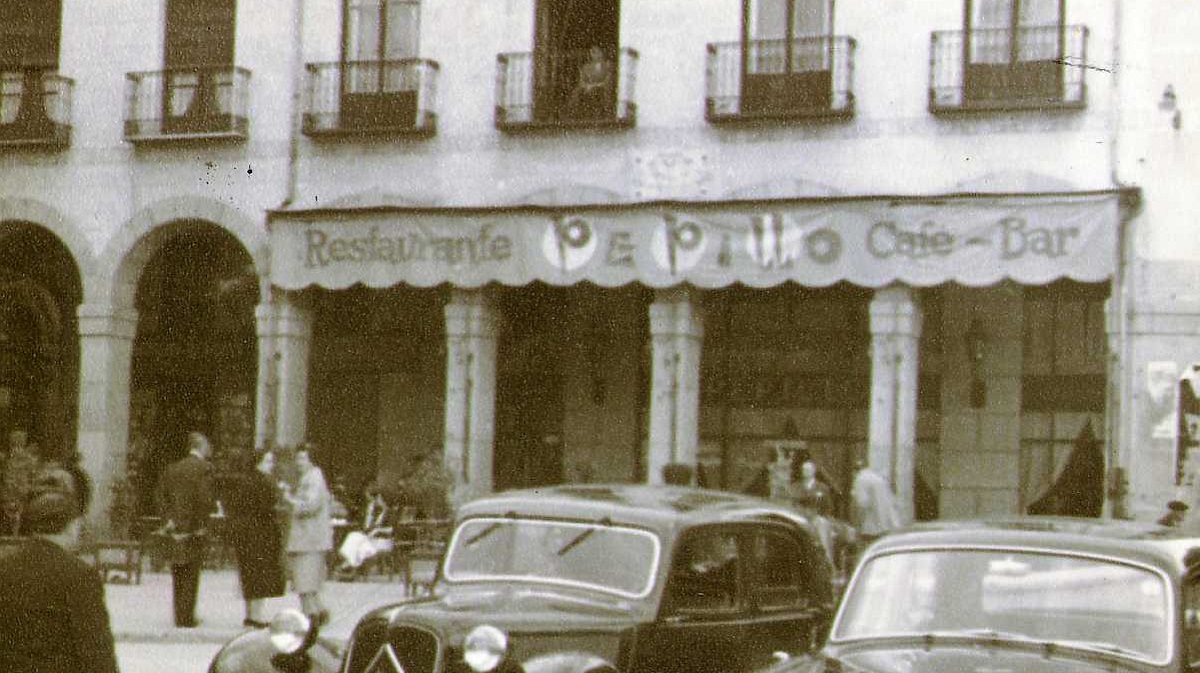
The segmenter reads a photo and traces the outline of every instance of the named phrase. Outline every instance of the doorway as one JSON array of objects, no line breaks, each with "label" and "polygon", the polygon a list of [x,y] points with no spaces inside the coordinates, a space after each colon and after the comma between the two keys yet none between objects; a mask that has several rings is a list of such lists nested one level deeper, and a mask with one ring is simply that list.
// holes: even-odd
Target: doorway
[{"label": "doorway", "polygon": [[561,483],[564,479],[563,417],[564,413],[564,356],[567,345],[564,340],[568,319],[568,298],[565,289],[534,285],[510,292],[502,299],[501,307],[505,320],[499,343],[497,381],[494,474],[495,490],[529,487]]},{"label": "doorway", "polygon": [[[534,53],[534,115],[538,121],[550,121],[583,116],[615,116],[616,68],[619,56],[619,0],[539,0],[537,7]],[[607,63],[607,80],[585,101],[573,92],[590,77],[586,72],[597,55]],[[600,72],[590,76],[593,81],[601,81]],[[593,48],[600,50],[593,55]]]}]

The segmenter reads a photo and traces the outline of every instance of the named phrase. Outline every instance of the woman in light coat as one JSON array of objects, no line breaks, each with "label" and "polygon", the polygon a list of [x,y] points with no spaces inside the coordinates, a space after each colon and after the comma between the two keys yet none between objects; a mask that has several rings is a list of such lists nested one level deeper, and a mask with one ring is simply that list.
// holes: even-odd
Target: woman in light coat
[{"label": "woman in light coat", "polygon": [[322,623],[329,618],[321,597],[321,589],[327,573],[326,558],[332,547],[333,532],[330,517],[331,497],[322,470],[311,462],[310,447],[306,445],[298,449],[295,454],[298,481],[295,490],[281,484],[284,499],[288,505],[290,524],[285,547],[293,590],[297,592],[304,613]]}]

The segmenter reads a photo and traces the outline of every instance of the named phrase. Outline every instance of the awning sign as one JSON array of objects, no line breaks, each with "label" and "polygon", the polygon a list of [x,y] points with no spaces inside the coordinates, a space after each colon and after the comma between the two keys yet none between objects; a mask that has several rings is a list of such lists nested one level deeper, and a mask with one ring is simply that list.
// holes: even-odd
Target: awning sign
[{"label": "awning sign", "polygon": [[1009,279],[1026,284],[1043,284],[1059,278],[1101,282],[1113,273],[1119,214],[1117,194],[1025,197],[966,197],[926,202],[875,200],[771,203],[756,205],[640,205],[570,209],[529,208],[481,211],[381,209],[354,211],[294,211],[274,213],[271,224],[272,282],[289,290],[315,285],[336,290],[359,282],[374,288],[402,284],[425,287],[447,283],[465,288],[488,284],[523,285],[535,280],[561,286],[586,281],[609,287],[635,282],[656,288],[687,283],[709,288],[739,283],[761,288],[791,281],[808,286],[824,286],[843,281],[874,288],[898,281],[920,287],[953,281],[975,287]]}]

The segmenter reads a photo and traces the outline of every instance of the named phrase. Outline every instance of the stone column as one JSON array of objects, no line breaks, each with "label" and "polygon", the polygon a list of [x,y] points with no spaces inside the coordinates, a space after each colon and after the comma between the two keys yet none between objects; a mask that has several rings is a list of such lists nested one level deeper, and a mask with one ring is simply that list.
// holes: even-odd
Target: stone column
[{"label": "stone column", "polygon": [[136,332],[137,316],[135,310],[99,304],[81,304],[77,310],[80,345],[79,406],[77,430],[77,444],[82,466],[93,480],[93,499],[87,521],[90,532],[98,537],[109,537],[115,534],[110,516],[114,502],[113,486],[126,476],[129,435],[131,361],[133,341]]},{"label": "stone column", "polygon": [[307,402],[309,358],[313,319],[310,310],[296,301],[297,297],[292,292],[279,292],[272,301],[256,306],[256,316],[258,324],[258,366],[256,428],[256,443],[260,446],[294,446],[306,440]]},{"label": "stone column", "polygon": [[922,325],[922,312],[915,291],[905,286],[890,286],[877,291],[870,304],[870,327],[872,338],[871,403],[869,421],[869,441],[868,464],[872,469],[885,477],[892,486],[904,521],[911,521],[913,517],[913,471],[915,466],[918,377],[918,349]]},{"label": "stone column", "polygon": [[697,291],[685,287],[657,291],[649,310],[651,345],[651,385],[646,473],[646,483],[663,484],[663,466],[674,462],[683,463],[693,467],[697,465],[699,438],[699,393],[701,348],[703,339],[703,313],[696,303]]},{"label": "stone column", "polygon": [[444,447],[443,462],[456,481],[450,502],[455,505],[476,496],[491,492],[493,485],[493,458],[498,322],[496,309],[484,291],[455,289],[444,309],[446,341],[446,377]]}]

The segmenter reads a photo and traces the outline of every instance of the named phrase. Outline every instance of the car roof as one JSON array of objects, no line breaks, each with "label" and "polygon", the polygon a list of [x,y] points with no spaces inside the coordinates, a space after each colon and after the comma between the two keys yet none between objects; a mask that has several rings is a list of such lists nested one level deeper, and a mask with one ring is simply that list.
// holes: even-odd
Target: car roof
[{"label": "car roof", "polygon": [[477,499],[465,504],[459,509],[458,518],[517,515],[536,518],[597,521],[607,520],[615,524],[624,524],[665,532],[695,525],[758,518],[786,519],[803,527],[809,526],[806,516],[798,512],[763,499],[736,493],[687,487],[628,484],[580,484],[507,491]]},{"label": "car roof", "polygon": [[967,520],[951,520],[914,524],[883,537],[869,550],[871,555],[912,547],[973,546],[1029,547],[1052,551],[1072,551],[1137,560],[1178,571],[1200,563],[1200,537],[1196,533],[1145,522],[1091,518],[1020,516]]}]

